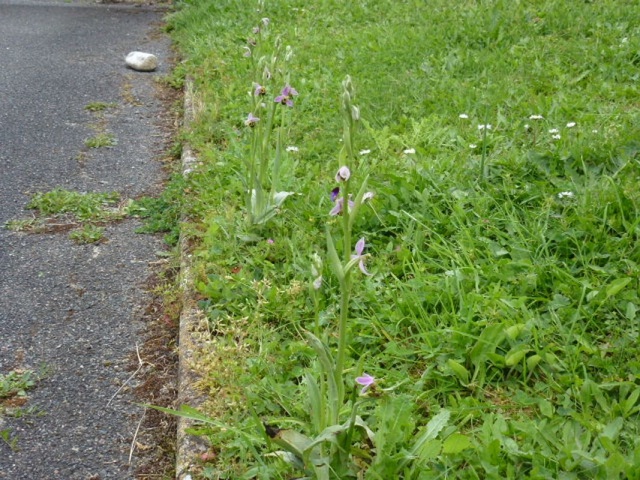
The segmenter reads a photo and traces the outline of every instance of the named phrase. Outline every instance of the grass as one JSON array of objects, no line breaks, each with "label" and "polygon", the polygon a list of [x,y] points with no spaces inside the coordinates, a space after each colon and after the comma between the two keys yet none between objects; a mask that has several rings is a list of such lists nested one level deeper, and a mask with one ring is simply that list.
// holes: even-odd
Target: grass
[{"label": "grass", "polygon": [[117,140],[113,134],[105,133],[99,133],[85,140],[85,145],[89,148],[102,148],[115,146],[117,144]]},{"label": "grass", "polygon": [[[29,415],[40,415],[43,413],[37,408],[25,406],[28,400],[27,391],[33,388],[46,372],[37,373],[31,370],[13,370],[4,374],[0,374],[0,426],[2,426],[2,416],[9,415],[17,418]],[[16,450],[18,446],[18,438],[14,436],[9,428],[0,430],[0,437],[12,450]]]},{"label": "grass", "polygon": [[[638,102],[639,10],[629,1],[434,2],[267,2],[258,12],[253,1],[182,1],[168,22],[176,42],[187,59],[183,67],[195,80],[198,115],[188,137],[202,161],[185,188],[195,250],[197,286],[208,321],[209,348],[199,353],[198,364],[209,399],[202,412],[213,421],[200,430],[210,438],[215,459],[201,466],[201,478],[296,478],[261,423],[312,432],[306,376],[317,360],[301,332],[321,326],[332,340],[337,317],[338,283],[325,265],[321,291],[312,291],[311,256],[326,254],[325,226],[337,231],[337,220],[328,216],[341,147],[340,83],[348,73],[353,78],[362,125],[355,139],[354,182],[366,178],[376,195],[353,226],[358,236],[366,237],[370,278],[354,276],[347,375],[354,378],[365,371],[377,379],[359,414],[376,435],[357,444],[363,478],[637,478],[640,464],[640,363],[638,359],[640,155]],[[251,110],[252,81],[277,94],[287,79],[298,91],[285,134],[287,145],[299,147],[283,157],[281,189],[296,192],[270,222],[257,230],[244,221],[245,165],[251,138],[244,121]],[[271,55],[276,41],[292,47],[293,59],[266,79],[259,55]],[[443,423],[406,464],[407,452],[437,417]],[[247,40],[264,16],[271,22],[255,48]],[[242,56],[247,46],[253,49],[253,57]]]},{"label": "grass", "polygon": [[78,192],[59,188],[46,192],[39,192],[33,195],[26,207],[37,212],[32,218],[10,220],[6,225],[9,230],[30,233],[48,233],[71,230],[69,238],[79,244],[95,243],[105,240],[103,225],[130,217],[141,218],[142,224],[135,233],[165,233],[165,242],[170,246],[176,245],[178,240],[180,213],[184,201],[181,197],[184,184],[181,176],[174,175],[166,188],[158,198],[144,196],[134,200],[122,200],[118,192]]},{"label": "grass", "polygon": [[117,107],[117,104],[113,103],[109,103],[100,101],[95,101],[87,104],[84,108],[89,111],[92,112],[102,112],[109,109]]}]

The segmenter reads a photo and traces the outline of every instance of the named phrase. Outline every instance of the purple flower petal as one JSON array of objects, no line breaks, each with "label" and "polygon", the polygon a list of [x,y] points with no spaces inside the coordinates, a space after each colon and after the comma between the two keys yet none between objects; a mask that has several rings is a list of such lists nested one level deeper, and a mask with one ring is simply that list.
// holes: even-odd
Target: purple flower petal
[{"label": "purple flower petal", "polygon": [[331,201],[334,202],[335,202],[340,192],[340,188],[338,186],[331,191]]},{"label": "purple flower petal", "polygon": [[289,97],[292,96],[296,96],[299,94],[298,93],[294,88],[287,84],[283,89],[282,91],[282,95]]},{"label": "purple flower petal", "polygon": [[297,91],[289,85],[287,84],[282,90],[280,95],[275,98],[274,102],[282,104],[291,107],[293,106],[293,101],[292,97],[298,95]]},{"label": "purple flower petal", "polygon": [[361,272],[366,275],[368,276],[372,276],[372,274],[367,270],[363,260],[361,259],[358,264],[358,266]]},{"label": "purple flower petal", "polygon": [[368,276],[372,275],[366,268],[364,262],[364,258],[367,256],[363,254],[366,245],[364,237],[356,242],[355,249],[356,253],[351,255],[351,260],[359,259],[358,266],[362,273]]},{"label": "purple flower petal", "polygon": [[375,382],[375,378],[372,376],[366,373],[365,372],[362,376],[358,377],[355,379],[356,383],[357,383],[363,386],[367,386],[372,384]]},{"label": "purple flower petal", "polygon": [[255,88],[254,93],[255,96],[262,96],[266,95],[266,89],[264,86],[257,84],[255,84]]},{"label": "purple flower petal", "polygon": [[335,201],[335,205],[334,206],[329,213],[329,215],[334,216],[336,216],[342,213],[344,200],[342,196]]},{"label": "purple flower petal", "polygon": [[358,384],[363,386],[360,393],[362,395],[366,393],[369,388],[370,390],[371,386],[375,383],[375,378],[368,374],[365,373],[361,376],[356,378],[355,380]]},{"label": "purple flower petal", "polygon": [[245,121],[245,125],[249,127],[251,127],[255,126],[260,119],[257,117],[252,114],[254,113],[249,113],[249,114],[246,120]]},{"label": "purple flower petal", "polygon": [[348,167],[346,166],[341,166],[336,174],[335,178],[337,182],[343,182],[349,180],[350,176],[350,171]]}]

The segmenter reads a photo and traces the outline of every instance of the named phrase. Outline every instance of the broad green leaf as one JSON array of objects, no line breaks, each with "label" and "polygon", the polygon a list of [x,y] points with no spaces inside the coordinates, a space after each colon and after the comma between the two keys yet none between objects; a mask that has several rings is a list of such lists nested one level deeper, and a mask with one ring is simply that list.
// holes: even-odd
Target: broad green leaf
[{"label": "broad green leaf", "polygon": [[545,399],[539,399],[538,404],[541,414],[549,418],[552,418],[554,413],[554,408],[552,404],[552,403]]},{"label": "broad green leaf", "polygon": [[337,372],[335,372],[335,362],[332,357],[331,352],[323,342],[310,332],[306,331],[304,333],[310,345],[317,354],[327,379],[329,399],[330,405],[335,405],[338,400],[338,395]]},{"label": "broad green leaf", "polygon": [[624,424],[624,420],[622,417],[618,417],[605,426],[600,435],[610,438],[612,440],[616,439]]},{"label": "broad green leaf", "polygon": [[286,429],[276,431],[274,436],[271,437],[272,441],[300,458],[304,458],[306,451],[310,448],[312,441],[310,438],[294,430]]},{"label": "broad green leaf", "polygon": [[519,364],[525,356],[530,350],[529,348],[526,348],[526,345],[520,345],[515,347],[508,352],[505,357],[505,364],[510,367]]},{"label": "broad green leaf", "polygon": [[522,332],[526,330],[526,325],[524,324],[515,324],[517,325],[513,325],[505,330],[506,335],[512,340],[516,340],[521,334]]},{"label": "broad green leaf", "polygon": [[527,358],[526,362],[528,371],[532,371],[539,364],[542,359],[540,355],[535,354]]},{"label": "broad green leaf", "polygon": [[619,278],[610,283],[606,290],[606,295],[608,298],[614,296],[622,290],[632,281],[632,277],[626,277],[622,278]]},{"label": "broad green leaf", "polygon": [[459,433],[455,433],[451,435],[444,441],[442,451],[445,454],[454,454],[462,452],[464,450],[472,447],[472,444],[468,436]]},{"label": "broad green leaf", "polygon": [[500,324],[487,325],[480,335],[475,345],[469,354],[472,361],[476,364],[486,360],[489,353],[494,353],[497,347],[498,347],[505,335],[504,325]]},{"label": "broad green leaf", "polygon": [[640,388],[637,388],[623,401],[621,403],[625,416],[627,416],[638,410],[633,408],[635,407],[637,401],[640,396]]},{"label": "broad green leaf", "polygon": [[345,273],[334,244],[333,239],[329,230],[327,226],[326,234],[327,242],[327,252],[330,264],[334,272],[334,273],[341,282],[344,278]]},{"label": "broad green leaf", "polygon": [[637,311],[637,307],[634,303],[630,302],[628,302],[625,311],[625,316],[627,319],[632,321],[635,320]]},{"label": "broad green leaf", "polygon": [[[426,462],[432,460],[437,457],[440,453],[442,449],[442,441],[438,439],[431,439],[423,444],[420,449],[417,450],[413,456],[407,459],[408,460],[415,458],[422,462]],[[409,463],[406,460],[405,463]]]},{"label": "broad green leaf", "polygon": [[310,372],[305,373],[305,380],[309,397],[310,414],[315,430],[319,431],[324,428],[324,417],[325,419],[324,403],[316,380]]},{"label": "broad green leaf", "polygon": [[449,420],[450,416],[450,412],[447,410],[442,410],[435,416],[429,421],[425,429],[419,437],[414,448],[415,449],[421,444],[429,440],[436,438],[439,433],[447,424]]},{"label": "broad green leaf", "polygon": [[447,360],[447,364],[458,378],[464,386],[469,383],[469,372],[463,365],[452,359]]}]

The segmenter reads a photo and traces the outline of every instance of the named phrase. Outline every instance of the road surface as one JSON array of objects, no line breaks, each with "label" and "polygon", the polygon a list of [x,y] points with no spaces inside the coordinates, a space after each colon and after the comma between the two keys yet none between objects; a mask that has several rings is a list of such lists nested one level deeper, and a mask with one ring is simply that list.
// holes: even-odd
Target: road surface
[{"label": "road surface", "polygon": [[[30,392],[26,406],[32,413],[21,418],[5,416],[0,421],[0,478],[20,480],[133,479],[139,449],[131,447],[143,410],[133,402],[132,358],[142,341],[140,314],[146,298],[142,287],[162,242],[158,237],[136,234],[137,220],[131,219],[106,225],[104,243],[79,245],[70,240],[68,231],[32,235],[0,228],[0,374],[23,369],[43,370],[47,373]],[[155,191],[164,177],[158,157],[163,138],[156,121],[163,108],[155,93],[155,80],[169,71],[169,42],[158,27],[163,13],[154,8],[98,4],[86,1],[0,0],[0,225],[33,215],[25,208],[32,194],[59,188],[83,192],[117,192],[126,199]],[[157,54],[161,64],[157,72],[141,73],[125,68],[124,56],[135,49]],[[89,149],[84,141],[98,133],[111,134],[118,142],[110,148]],[[104,113],[87,111],[86,106],[97,101],[112,104]]]}]

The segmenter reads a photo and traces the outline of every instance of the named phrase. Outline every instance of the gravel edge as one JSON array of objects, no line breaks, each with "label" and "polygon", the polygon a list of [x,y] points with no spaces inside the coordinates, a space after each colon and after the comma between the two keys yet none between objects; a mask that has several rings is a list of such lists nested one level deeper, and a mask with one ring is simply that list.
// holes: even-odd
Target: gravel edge
[{"label": "gravel edge", "polygon": [[[202,313],[198,308],[193,293],[193,281],[191,273],[191,259],[189,254],[188,241],[185,235],[181,233],[179,242],[180,254],[180,287],[182,295],[182,311],[180,316],[179,337],[178,405],[187,405],[197,409],[204,401],[204,394],[197,390],[195,386],[200,377],[193,369],[194,361],[194,352],[198,351],[199,342],[197,334],[203,317]],[[191,480],[190,470],[194,467],[198,455],[203,453],[209,448],[203,438],[188,434],[186,430],[193,425],[194,421],[178,416],[176,455],[176,480]],[[193,120],[194,115],[193,94],[193,81],[188,77],[185,81],[184,94],[184,111],[183,126],[187,127]],[[183,176],[187,176],[193,168],[197,160],[190,146],[186,142],[183,146],[181,159]]]}]

